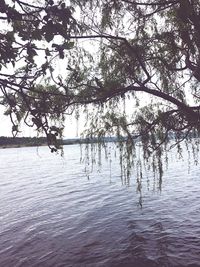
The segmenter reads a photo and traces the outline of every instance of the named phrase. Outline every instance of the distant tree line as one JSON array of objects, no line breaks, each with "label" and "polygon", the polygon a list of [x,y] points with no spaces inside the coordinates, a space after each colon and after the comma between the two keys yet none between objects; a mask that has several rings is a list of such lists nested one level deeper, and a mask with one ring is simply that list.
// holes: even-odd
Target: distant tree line
[{"label": "distant tree line", "polygon": [[[1,136],[0,139],[0,146],[6,147],[15,146],[33,146],[48,145],[46,137],[9,137]],[[96,138],[91,139],[87,138],[72,138],[70,139],[58,140],[59,144],[64,145],[81,144],[92,143],[96,143],[100,140]],[[117,141],[117,137],[106,137],[101,139],[102,142],[115,142]],[[124,140],[125,142],[125,137]]]},{"label": "distant tree line", "polygon": [[46,138],[42,137],[32,137],[34,138],[28,137],[14,137],[16,138],[10,137],[2,137],[4,136],[0,137],[0,146],[6,147],[7,146],[38,146],[46,144]]}]

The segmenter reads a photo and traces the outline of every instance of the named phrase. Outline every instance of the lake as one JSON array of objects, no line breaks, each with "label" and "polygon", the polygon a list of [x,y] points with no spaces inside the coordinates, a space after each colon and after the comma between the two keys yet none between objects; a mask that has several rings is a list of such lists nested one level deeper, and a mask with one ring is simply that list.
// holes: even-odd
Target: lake
[{"label": "lake", "polygon": [[189,170],[187,161],[176,160],[175,155],[171,156],[168,169],[164,174],[161,192],[157,186],[153,174],[143,178],[142,185],[142,192],[137,191],[136,176],[133,172],[129,183],[124,182],[120,175],[120,167],[118,161],[114,158],[106,163],[102,160],[103,164],[101,168],[96,166],[88,177],[85,173],[85,164],[80,163],[80,149],[78,144],[64,147],[65,153],[63,158],[58,155],[51,154],[47,147],[35,147],[0,149],[0,267],[7,267],[80,267],[84,266],[93,267],[132,267],[193,266],[200,266],[200,168],[192,163]]}]

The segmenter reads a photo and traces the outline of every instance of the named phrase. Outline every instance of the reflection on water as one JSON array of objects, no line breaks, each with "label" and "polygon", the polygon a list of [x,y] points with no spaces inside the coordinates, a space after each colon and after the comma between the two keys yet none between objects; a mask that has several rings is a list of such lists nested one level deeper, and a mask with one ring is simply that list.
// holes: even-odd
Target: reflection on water
[{"label": "reflection on water", "polygon": [[79,146],[66,146],[65,151],[65,159],[51,154],[47,148],[25,148],[0,150],[0,266],[10,267],[36,267],[101,266],[115,267],[128,266],[143,267],[166,266],[200,266],[200,172],[198,166],[192,166],[189,174],[186,162],[172,160],[168,170],[163,177],[162,192],[154,190],[153,181],[153,175],[142,182],[142,194],[143,208],[141,209],[139,203],[140,196],[137,192],[137,186],[134,174],[128,186],[123,184],[119,175],[120,169],[117,160],[113,160],[110,171],[110,163],[103,164],[101,172],[95,169],[88,180],[84,173],[84,166],[79,162]]}]

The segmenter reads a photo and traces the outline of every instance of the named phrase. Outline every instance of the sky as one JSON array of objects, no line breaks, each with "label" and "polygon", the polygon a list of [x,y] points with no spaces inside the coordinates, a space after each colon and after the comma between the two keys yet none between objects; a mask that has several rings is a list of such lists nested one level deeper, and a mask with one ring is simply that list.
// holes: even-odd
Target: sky
[{"label": "sky", "polygon": [[10,136],[12,135],[11,128],[12,127],[8,117],[4,115],[3,116],[3,111],[4,109],[1,105],[0,108],[0,119],[1,123],[0,132],[0,136]]},{"label": "sky", "polygon": [[[80,120],[78,123],[78,136],[77,135],[77,122],[75,118],[71,117],[72,118],[66,118],[64,134],[64,138],[73,138],[78,137],[80,134],[82,128],[83,130],[83,121]],[[0,120],[1,124],[0,131],[0,136],[12,136],[12,125],[8,116],[3,115],[4,109],[4,107],[0,106]],[[37,135],[37,131],[35,130],[34,129],[22,124],[20,128],[21,132],[18,136],[31,137],[33,137]]]}]

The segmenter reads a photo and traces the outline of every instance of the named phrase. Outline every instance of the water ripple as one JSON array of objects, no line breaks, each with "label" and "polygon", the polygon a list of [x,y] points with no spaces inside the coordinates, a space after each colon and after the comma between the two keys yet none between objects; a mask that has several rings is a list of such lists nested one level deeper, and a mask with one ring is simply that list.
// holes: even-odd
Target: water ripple
[{"label": "water ripple", "polygon": [[119,164],[114,159],[112,163],[111,178],[109,167],[106,163],[101,172],[95,171],[91,173],[89,181],[83,172],[83,167],[79,161],[79,146],[71,146],[65,148],[66,159],[51,154],[45,146],[38,151],[34,148],[27,148],[0,150],[0,238],[0,266],[13,267],[101,267],[174,267],[195,267],[200,266],[200,187],[199,179],[200,172],[197,166],[192,166],[189,174],[185,162],[173,161],[163,180],[162,192],[158,192],[147,182],[143,187],[143,209],[137,204],[140,196],[137,192],[135,178],[131,180],[130,186],[123,185],[119,175]]}]

